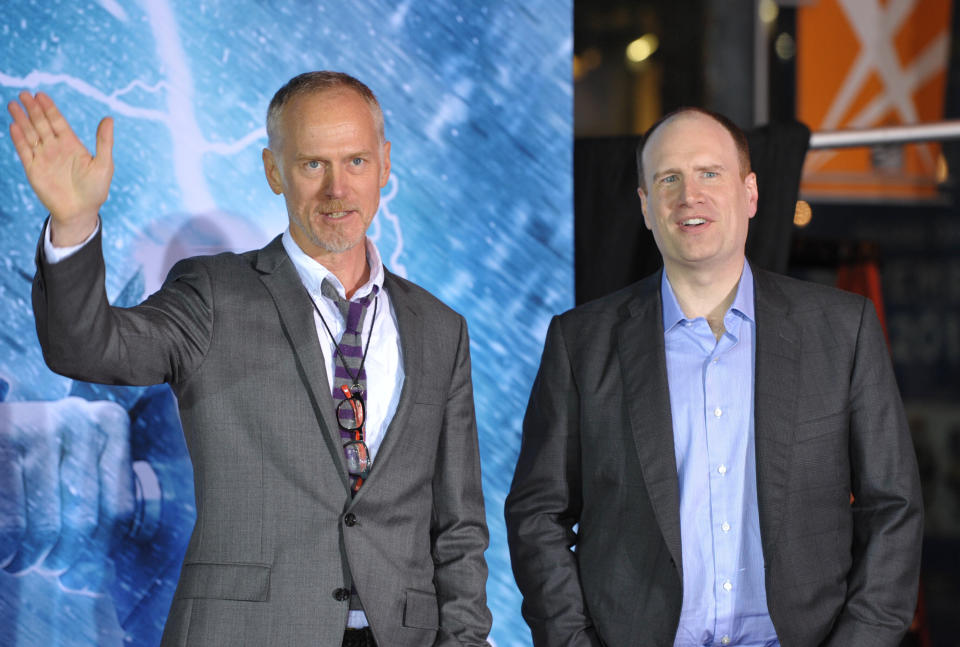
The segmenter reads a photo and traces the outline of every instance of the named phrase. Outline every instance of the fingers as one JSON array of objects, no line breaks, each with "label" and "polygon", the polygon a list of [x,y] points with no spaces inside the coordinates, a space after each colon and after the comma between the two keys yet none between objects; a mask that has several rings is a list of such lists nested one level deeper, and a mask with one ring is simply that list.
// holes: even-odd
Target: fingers
[{"label": "fingers", "polygon": [[97,214],[108,196],[113,173],[112,147],[113,143],[113,120],[108,118],[102,121],[98,129],[97,142],[98,156],[94,157],[76,136],[69,124],[50,97],[40,91],[33,97],[27,90],[18,94],[19,102],[11,102],[7,108],[14,120],[10,127],[11,138],[22,163],[26,177],[41,203],[52,216],[54,244],[58,246],[69,246],[83,241],[94,230]]},{"label": "fingers", "polygon": [[23,107],[29,102],[34,102],[29,92],[24,91],[19,94],[20,102],[13,101],[8,104],[8,110],[13,118],[13,123],[19,130],[27,144],[31,148],[39,144],[40,138],[33,125],[31,119]]},{"label": "fingers", "polygon": [[61,409],[61,428],[63,432],[59,481],[59,492],[61,500],[61,528],[59,540],[44,560],[43,570],[62,573],[61,580],[68,588],[75,589],[89,579],[86,574],[78,578],[78,574],[87,572],[83,564],[99,565],[109,550],[114,534],[128,531],[133,508],[133,483],[129,444],[129,416],[121,406],[109,401],[88,402],[79,398],[71,397],[57,403]]},{"label": "fingers", "polygon": [[9,128],[11,138],[18,156],[22,164],[26,167],[32,158],[32,151],[26,137],[23,133],[21,128],[14,121]]},{"label": "fingers", "polygon": [[104,117],[98,126],[96,140],[96,152],[95,161],[108,167],[112,167],[113,162],[112,158],[112,154],[114,131],[114,124],[113,119],[109,117]]},{"label": "fingers", "polygon": [[100,499],[100,515],[110,530],[116,528],[124,532],[128,531],[131,523],[134,509],[134,480],[131,457],[130,430],[130,418],[128,412],[118,404],[108,401],[98,401],[91,404],[98,422],[102,440],[102,450],[99,455],[98,468]]},{"label": "fingers", "polygon": [[60,468],[59,491],[61,502],[61,533],[58,541],[44,561],[44,570],[62,572],[77,560],[86,537],[93,534],[99,521],[97,464],[100,441],[95,428],[84,415],[78,415],[82,410],[79,406],[75,412],[76,419],[72,420],[69,413],[64,421]]},{"label": "fingers", "polygon": [[25,109],[34,132],[39,139],[28,139],[32,147],[45,143],[50,143],[56,136],[51,126],[43,106],[40,100],[41,97],[46,97],[47,104],[52,105],[52,100],[39,92],[36,97],[31,96],[29,92],[23,90],[18,96]]},{"label": "fingers", "polygon": [[[0,492],[4,493],[0,497],[0,567],[4,567],[12,561],[18,549],[26,528],[26,510],[23,477],[19,454],[9,441],[10,437],[7,433],[0,431]],[[0,415],[0,422],[6,416]],[[0,430],[5,428],[0,424]]]},{"label": "fingers", "polygon": [[28,117],[18,102],[14,101],[9,103],[7,107],[9,112],[13,118],[9,128],[11,137],[18,155],[25,166],[32,160],[33,156],[32,152],[34,147],[39,141],[39,137],[34,130]]},{"label": "fingers", "polygon": [[45,427],[49,423],[48,412],[42,408],[45,403],[10,403],[21,405],[13,430],[16,435],[23,481],[25,529],[16,554],[5,567],[6,571],[16,574],[24,572],[40,561],[56,542],[60,532],[60,500],[57,485],[59,480],[58,465],[60,452],[58,433]]},{"label": "fingers", "polygon": [[[93,456],[83,450],[72,468],[84,478],[86,491],[75,493],[85,499],[83,516],[79,523],[64,516],[61,543],[74,548],[57,557],[65,571],[60,577],[61,584],[69,590],[103,591],[105,582],[112,578],[108,566],[111,543],[128,532],[133,514],[134,500],[133,474],[130,460],[129,415],[123,407],[111,401],[86,402],[77,398],[68,398],[66,402],[75,401],[84,405],[88,419],[94,423],[95,436],[86,433],[81,440],[86,448],[94,448]],[[70,483],[62,468],[61,483]]]},{"label": "fingers", "polygon": [[60,574],[62,584],[70,588],[89,588],[89,570],[102,569],[113,538],[129,530],[133,509],[134,488],[129,445],[129,417],[124,408],[112,402],[91,402],[74,397],[52,402],[22,402],[0,403],[0,567],[13,574],[23,574],[33,569]]},{"label": "fingers", "polygon": [[[41,91],[33,96],[27,91],[23,91],[18,94],[19,102],[13,101],[8,104],[8,110],[13,118],[11,126],[11,134],[18,152],[23,159],[27,150],[36,152],[42,144],[50,145],[59,137],[76,138],[69,124],[50,97]],[[20,147],[25,144],[26,150]]]},{"label": "fingers", "polygon": [[42,92],[38,92],[35,97],[36,101],[43,113],[53,135],[58,137],[68,135],[73,135],[73,131],[51,98],[46,94]]}]

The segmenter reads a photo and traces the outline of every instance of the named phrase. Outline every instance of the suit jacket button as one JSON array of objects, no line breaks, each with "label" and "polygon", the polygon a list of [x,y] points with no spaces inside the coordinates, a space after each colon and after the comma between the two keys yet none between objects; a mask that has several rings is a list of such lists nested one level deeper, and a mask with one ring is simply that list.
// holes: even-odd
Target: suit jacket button
[{"label": "suit jacket button", "polygon": [[349,600],[350,596],[350,591],[345,588],[337,588],[333,593],[334,599],[341,602]]},{"label": "suit jacket button", "polygon": [[356,525],[357,521],[356,516],[352,513],[347,513],[344,518],[344,522],[348,527],[352,527]]}]

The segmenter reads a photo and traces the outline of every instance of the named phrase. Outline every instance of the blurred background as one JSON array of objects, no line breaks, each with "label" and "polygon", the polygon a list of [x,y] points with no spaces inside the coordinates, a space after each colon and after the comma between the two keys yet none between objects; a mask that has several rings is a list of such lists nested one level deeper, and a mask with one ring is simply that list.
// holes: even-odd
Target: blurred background
[{"label": "blurred background", "polygon": [[[272,92],[296,72],[326,67],[353,73],[371,85],[385,107],[394,171],[372,231],[389,268],[422,284],[468,317],[490,539],[488,593],[496,647],[530,645],[508,561],[501,509],[519,449],[520,422],[551,315],[652,273],[661,262],[641,219],[633,152],[640,134],[662,114],[682,105],[699,105],[725,113],[748,132],[762,200],[748,240],[748,255],[758,265],[868,294],[883,317],[922,472],[926,512],[921,606],[906,644],[932,647],[960,645],[960,247],[958,129],[960,90],[957,13],[952,0],[471,0],[465,2],[189,0],[4,0],[0,14],[0,89],[6,103],[24,89],[51,93],[89,146],[99,118],[111,113],[117,121],[116,176],[104,217],[108,295],[115,304],[130,305],[156,289],[172,262],[185,255],[260,246],[285,227],[283,205],[262,180],[263,115]],[[44,215],[27,184],[4,127],[0,132],[0,385],[0,644],[11,647],[157,645],[194,516],[192,482],[172,395],[166,387],[127,390],[75,382],[51,374],[40,357],[30,305],[33,256]],[[53,432],[128,441],[140,505],[136,526],[80,548],[74,567],[57,573],[22,555],[24,513],[40,490],[20,471]],[[120,475],[105,471],[99,496],[108,498]],[[851,147],[830,133],[854,134]]]},{"label": "blurred background", "polygon": [[[750,134],[754,167],[759,177],[761,205],[748,242],[748,255],[762,264],[796,276],[837,285],[872,296],[884,321],[919,460],[926,508],[921,613],[907,644],[960,645],[960,353],[960,205],[958,199],[960,108],[959,13],[950,0],[662,0],[647,1],[579,0],[574,2],[575,261],[576,301],[582,302],[635,280],[660,265],[652,240],[640,221],[633,153],[638,136],[664,113],[683,105],[700,105],[726,114]],[[852,141],[925,135],[923,143],[884,142],[839,148],[832,131],[845,131]],[[903,130],[903,125],[940,124],[933,136],[923,129]]]}]

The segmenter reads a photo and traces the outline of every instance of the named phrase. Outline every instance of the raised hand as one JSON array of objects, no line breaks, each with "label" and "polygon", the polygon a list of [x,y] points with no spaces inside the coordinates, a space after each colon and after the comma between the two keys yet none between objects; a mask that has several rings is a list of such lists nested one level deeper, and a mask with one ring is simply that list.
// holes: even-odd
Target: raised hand
[{"label": "raised hand", "polygon": [[8,110],[13,118],[10,128],[11,138],[32,187],[40,200],[51,214],[52,239],[55,246],[63,247],[80,243],[95,229],[100,208],[107,198],[113,171],[112,149],[113,143],[113,120],[108,117],[102,120],[97,129],[96,156],[92,156],[75,134],[50,97],[40,91],[34,97],[26,90],[19,94],[20,103],[15,101],[8,104]]}]

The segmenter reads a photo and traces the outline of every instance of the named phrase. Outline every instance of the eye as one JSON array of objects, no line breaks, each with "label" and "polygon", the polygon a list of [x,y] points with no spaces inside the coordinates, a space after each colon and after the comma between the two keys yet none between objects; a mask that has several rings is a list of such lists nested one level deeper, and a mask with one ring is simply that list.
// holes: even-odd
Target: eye
[{"label": "eye", "polygon": [[716,171],[704,171],[703,175],[707,178],[711,178],[718,177],[719,173]]},{"label": "eye", "polygon": [[308,169],[315,170],[319,169],[321,167],[321,163],[317,160],[311,160],[307,162],[306,161],[306,166]]},{"label": "eye", "polygon": [[665,184],[672,184],[678,181],[678,176],[675,174],[671,174],[665,176],[660,179],[660,183]]},{"label": "eye", "polygon": [[366,160],[360,157],[356,157],[351,160],[350,164],[353,166],[358,167],[364,164]]}]

